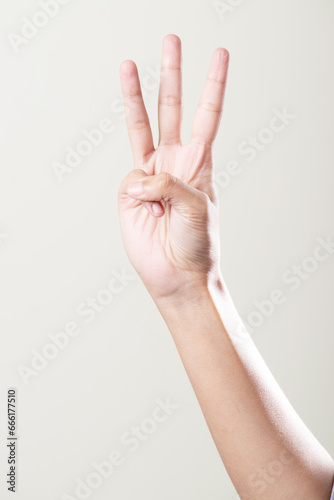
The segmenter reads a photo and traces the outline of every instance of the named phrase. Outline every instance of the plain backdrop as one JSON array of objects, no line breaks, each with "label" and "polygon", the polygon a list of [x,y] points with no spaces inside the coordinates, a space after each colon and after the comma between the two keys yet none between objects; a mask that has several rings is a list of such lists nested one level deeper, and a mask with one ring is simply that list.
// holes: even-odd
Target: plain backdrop
[{"label": "plain backdrop", "polygon": [[[10,386],[18,389],[18,465],[17,500],[60,500],[74,495],[78,477],[84,482],[94,471],[93,463],[105,461],[113,450],[120,450],[124,462],[88,496],[96,500],[235,500],[237,496],[221,462],[169,334],[152,301],[129,264],[122,245],[117,213],[117,190],[121,180],[133,166],[122,108],[118,69],[123,59],[134,59],[145,84],[145,97],[156,141],[158,77],[163,36],[173,32],[183,41],[184,108],[183,137],[186,142],[213,50],[221,45],[230,51],[231,60],[223,121],[214,149],[221,210],[222,271],[231,294],[244,321],[278,288],[286,300],[265,316],[253,315],[259,321],[251,336],[295,409],[329,452],[334,453],[333,340],[334,309],[333,304],[334,253],[315,265],[312,256],[319,238],[334,237],[333,190],[333,87],[334,3],[330,0],[260,0],[228,1],[216,8],[211,0],[126,0],[71,0],[52,17],[40,16],[41,6],[37,0],[2,0],[0,7],[0,141],[0,311],[1,347],[0,434],[1,499],[13,498],[6,488],[7,454],[6,392]],[[57,179],[55,161],[64,164],[66,153],[84,139],[83,130],[91,131],[107,118],[113,122],[113,130],[70,172]],[[34,349],[40,353],[50,341],[50,333],[60,333],[73,320],[82,330],[62,349],[50,352],[54,357],[24,383],[19,366],[31,367]],[[121,440],[122,434],[151,416],[157,401],[167,399],[176,406],[167,419],[151,431],[133,453]],[[104,290],[116,272],[129,276],[118,282],[118,290],[93,318],[79,315],[77,307],[91,297],[107,301]],[[251,161],[240,147],[259,134],[266,142]],[[265,131],[277,110],[293,116],[280,132]],[[13,49],[13,34],[20,35],[29,19],[45,25],[35,32],[25,28],[30,37]],[[301,265],[309,266],[295,291],[287,281]],[[226,178],[227,164],[234,159],[241,166],[237,175]]]}]

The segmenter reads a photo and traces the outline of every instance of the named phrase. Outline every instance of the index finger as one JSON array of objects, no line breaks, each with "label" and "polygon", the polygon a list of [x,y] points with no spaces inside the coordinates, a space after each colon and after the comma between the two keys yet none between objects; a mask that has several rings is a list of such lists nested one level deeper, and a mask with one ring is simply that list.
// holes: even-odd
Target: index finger
[{"label": "index finger", "polygon": [[229,54],[227,50],[222,48],[217,48],[213,54],[207,77],[201,97],[194,118],[190,142],[199,142],[207,144],[212,144],[217,134],[222,114],[223,103],[225,91],[229,58]]},{"label": "index finger", "polygon": [[128,133],[135,161],[139,164],[143,164],[146,156],[154,151],[153,139],[149,119],[143,99],[138,73],[136,65],[133,61],[128,60],[123,62],[120,68],[121,86],[125,108]]}]

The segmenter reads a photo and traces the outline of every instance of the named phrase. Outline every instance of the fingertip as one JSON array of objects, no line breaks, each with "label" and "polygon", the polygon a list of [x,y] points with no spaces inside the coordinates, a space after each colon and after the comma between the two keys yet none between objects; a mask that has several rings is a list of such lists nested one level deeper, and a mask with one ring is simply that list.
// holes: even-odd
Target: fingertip
[{"label": "fingertip", "polygon": [[229,56],[229,52],[224,48],[217,48],[214,52],[211,61],[208,73],[208,77],[212,79],[216,80],[222,83],[225,83],[228,70]]},{"label": "fingertip", "polygon": [[216,58],[217,62],[226,63],[230,60],[229,59],[230,55],[228,50],[224,48],[220,47],[221,48],[217,48],[214,53],[214,57]]},{"label": "fingertip", "polygon": [[151,205],[153,215],[156,217],[161,217],[165,212],[164,207],[160,204],[162,203],[157,202],[153,202]]},{"label": "fingertip", "polygon": [[126,60],[122,62],[119,69],[121,77],[129,77],[134,76],[137,72],[137,68],[135,62],[131,60]]},{"label": "fingertip", "polygon": [[167,34],[163,39],[163,45],[168,45],[176,48],[180,48],[181,46],[181,38],[174,34]]}]

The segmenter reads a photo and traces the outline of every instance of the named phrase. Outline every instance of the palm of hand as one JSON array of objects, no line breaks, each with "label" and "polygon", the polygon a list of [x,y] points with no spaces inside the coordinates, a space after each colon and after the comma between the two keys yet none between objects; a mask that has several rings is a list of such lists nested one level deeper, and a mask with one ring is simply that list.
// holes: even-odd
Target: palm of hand
[{"label": "palm of hand", "polygon": [[[119,207],[123,240],[130,260],[148,288],[154,292],[162,295],[174,292],[189,273],[200,279],[208,274],[219,259],[218,226],[217,222],[218,204],[213,182],[213,169],[212,144],[219,125],[227,70],[227,52],[219,48],[214,54],[201,100],[196,113],[190,143],[181,146],[180,136],[181,114],[181,50],[179,38],[169,34],[164,40],[161,79],[159,97],[159,124],[160,138],[158,148],[154,149],[151,131],[141,93],[137,70],[133,62],[127,61],[121,66],[121,77],[129,134],[135,161],[135,170],[126,177],[121,186],[119,196]],[[167,197],[161,196],[145,201],[128,195],[128,188],[133,182],[145,179],[153,179],[153,175],[162,185],[175,178],[181,181],[183,190],[189,189],[190,203],[176,202]],[[166,173],[162,176],[157,174]]]}]

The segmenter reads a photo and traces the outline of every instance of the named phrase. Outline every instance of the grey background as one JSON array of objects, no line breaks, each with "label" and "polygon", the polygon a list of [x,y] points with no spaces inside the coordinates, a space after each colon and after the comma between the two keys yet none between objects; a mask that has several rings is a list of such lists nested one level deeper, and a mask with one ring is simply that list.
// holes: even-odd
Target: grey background
[{"label": "grey background", "polygon": [[[18,500],[58,500],[74,494],[76,478],[84,479],[93,471],[92,462],[103,461],[113,449],[121,449],[126,461],[89,496],[94,499],[231,500],[238,498],[215,449],[200,410],[168,332],[153,303],[138,279],[133,279],[89,325],[75,313],[78,304],[105,288],[115,269],[134,275],[122,247],[115,196],[120,182],[133,166],[121,107],[118,69],[122,59],[135,59],[143,78],[159,65],[163,35],[174,32],[182,38],[184,59],[184,141],[189,138],[190,126],[213,49],[222,45],[232,53],[223,122],[215,146],[216,170],[224,170],[229,159],[242,162],[242,170],[225,189],[219,188],[221,207],[222,271],[238,310],[245,321],[254,308],[254,301],[265,300],[276,287],[283,291],[287,299],[252,334],[258,348],[295,408],[323,445],[334,454],[333,349],[333,297],[334,253],[293,292],[282,281],[283,273],[313,254],[317,238],[333,235],[333,33],[334,5],[332,1],[244,0],[221,19],[211,1],[177,0],[71,1],[16,53],[7,37],[10,32],[20,33],[23,17],[31,19],[40,8],[36,0],[1,1],[0,56],[2,69],[0,100],[0,266],[1,352],[0,431],[1,498],[12,498],[6,490],[6,391],[13,386],[18,389]],[[82,129],[94,129],[103,118],[111,118],[116,128],[60,184],[52,167],[55,161],[63,162],[67,146],[75,147],[82,138]],[[18,365],[30,365],[33,349],[41,350],[49,341],[48,333],[60,331],[70,321],[75,319],[83,331],[25,386],[18,372]],[[156,399],[169,397],[178,407],[133,454],[119,442],[122,433],[151,415]],[[238,151],[239,144],[268,125],[276,107],[296,116],[250,163]],[[157,83],[151,75],[146,100],[154,132],[157,139]]]}]

